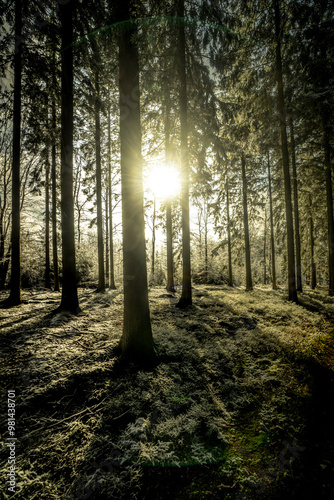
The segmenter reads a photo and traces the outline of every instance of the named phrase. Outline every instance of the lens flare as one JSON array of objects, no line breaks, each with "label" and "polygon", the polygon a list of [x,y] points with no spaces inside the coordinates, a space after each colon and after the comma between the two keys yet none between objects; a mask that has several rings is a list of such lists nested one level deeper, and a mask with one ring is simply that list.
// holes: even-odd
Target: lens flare
[{"label": "lens flare", "polygon": [[148,189],[153,193],[156,197],[164,199],[173,197],[179,192],[180,188],[180,184],[179,175],[176,169],[172,167],[160,166],[155,166],[152,170],[148,177],[147,182]]}]

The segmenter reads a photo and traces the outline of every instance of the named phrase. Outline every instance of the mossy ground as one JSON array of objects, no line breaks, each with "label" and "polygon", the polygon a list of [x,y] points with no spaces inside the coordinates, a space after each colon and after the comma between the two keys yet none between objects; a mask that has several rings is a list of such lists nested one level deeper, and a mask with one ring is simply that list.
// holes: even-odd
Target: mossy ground
[{"label": "mossy ground", "polygon": [[[100,294],[85,289],[78,290],[84,314],[78,317],[63,314],[49,315],[61,299],[58,293],[39,291],[24,294],[25,303],[12,309],[0,311],[1,385],[3,396],[1,403],[1,426],[3,445],[7,436],[6,391],[15,388],[17,406],[16,493],[4,496],[25,500],[42,499],[180,499],[334,499],[334,337],[333,333],[334,299],[327,296],[326,290],[304,291],[298,305],[286,301],[284,292],[274,292],[268,287],[258,287],[252,292],[220,286],[199,286],[194,289],[193,305],[182,311],[175,307],[179,296],[169,297],[162,288],[151,288],[150,299],[153,333],[160,362],[154,371],[144,371],[118,362],[114,350],[122,333],[122,295],[118,290]],[[7,449],[4,445],[1,452],[1,487],[4,492],[7,470]]]}]

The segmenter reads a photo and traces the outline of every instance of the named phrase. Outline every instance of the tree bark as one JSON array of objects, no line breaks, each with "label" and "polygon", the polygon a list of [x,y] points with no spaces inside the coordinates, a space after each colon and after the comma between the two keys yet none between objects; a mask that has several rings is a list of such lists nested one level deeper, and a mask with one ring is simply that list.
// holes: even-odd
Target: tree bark
[{"label": "tree bark", "polygon": [[20,163],[21,141],[21,95],[22,55],[22,9],[21,0],[15,0],[15,37],[16,41],[15,45],[14,64],[14,93],[13,116],[13,147],[12,170],[12,222],[11,245],[11,289],[9,298],[5,302],[6,306],[14,306],[21,303],[21,251],[20,247],[21,243],[20,238]]},{"label": "tree bark", "polygon": [[250,246],[249,232],[248,217],[247,190],[246,167],[244,154],[243,152],[241,157],[242,173],[243,198],[244,229],[245,247],[246,278],[246,291],[250,291],[253,290],[252,277],[251,269]]},{"label": "tree bark", "polygon": [[[54,96],[52,102],[52,118],[53,140],[51,154],[51,170],[52,192],[52,237],[53,259],[54,283],[54,291],[60,291],[59,280],[58,252],[57,239],[57,196],[56,173],[56,104]],[[55,82],[55,75],[54,77],[54,84]]]},{"label": "tree bark", "polygon": [[329,281],[329,295],[334,295],[334,228],[333,205],[332,180],[331,165],[330,135],[329,120],[327,115],[327,111],[323,110],[323,114],[322,118],[323,124],[323,138],[325,161],[326,187],[327,210],[328,230],[328,259]]},{"label": "tree bark", "polygon": [[109,188],[107,187],[105,195],[105,243],[106,253],[105,257],[106,279],[106,286],[110,285],[109,284],[109,267],[110,263],[109,254],[109,206]]},{"label": "tree bark", "polygon": [[288,270],[288,299],[296,302],[298,301],[296,284],[295,271],[294,240],[293,219],[291,197],[291,187],[289,167],[289,162],[288,145],[286,127],[286,114],[282,70],[281,47],[281,28],[279,0],[274,0],[275,33],[276,49],[276,73],[278,94],[277,105],[279,115],[280,123],[281,144],[285,194],[286,219],[287,229],[287,250],[288,260],[287,264]]},{"label": "tree bark", "polygon": [[[140,109],[139,70],[138,50],[134,37],[136,33],[135,25],[129,22],[128,29],[120,33],[119,60],[120,123],[121,163],[122,197],[123,253],[124,307],[124,313],[123,332],[121,342],[122,356],[133,360],[141,365],[150,366],[156,362],[156,355],[154,347],[151,327],[148,297],[143,198]],[[126,21],[131,19],[131,12],[132,2],[125,0],[118,6],[118,21]]]},{"label": "tree bark", "polygon": [[204,235],[205,263],[205,282],[207,285],[208,281],[208,224],[207,199],[205,199],[204,206]]},{"label": "tree bark", "polygon": [[152,243],[151,264],[151,281],[154,282],[155,266],[155,253],[156,233],[155,229],[156,217],[156,198],[154,195],[153,207],[152,228]]},{"label": "tree bark", "polygon": [[50,168],[49,163],[49,156],[46,160],[45,181],[45,288],[51,288],[50,271],[50,210],[49,181],[49,172]]},{"label": "tree bark", "polygon": [[270,161],[269,150],[267,154],[268,158],[268,187],[269,197],[270,219],[270,236],[271,244],[272,278],[272,286],[273,290],[277,290],[276,275],[275,249],[274,227],[273,218],[273,208],[272,197],[271,174]]},{"label": "tree bark", "polygon": [[104,256],[103,229],[102,204],[102,192],[101,169],[101,141],[100,118],[100,104],[99,81],[98,69],[95,73],[95,88],[96,92],[95,99],[95,135],[96,157],[96,193],[97,215],[97,226],[98,248],[98,292],[105,292]]},{"label": "tree bark", "polygon": [[173,251],[172,240],[173,242],[172,233],[172,218],[171,201],[167,199],[166,204],[166,221],[167,243],[167,283],[166,290],[173,293],[175,292],[174,283],[173,260]]},{"label": "tree bark", "polygon": [[314,289],[316,288],[316,266],[314,260],[314,232],[313,215],[312,210],[313,212],[312,196],[310,192],[309,194],[309,216],[310,238],[310,245],[311,267],[311,288]]},{"label": "tree bark", "polygon": [[264,224],[264,267],[263,271],[264,273],[263,281],[265,286],[267,283],[267,268],[266,264],[267,264],[266,258],[267,250],[267,212],[265,207]]},{"label": "tree bark", "polygon": [[225,190],[226,188],[226,204],[227,222],[227,226],[228,248],[228,284],[229,286],[233,286],[233,281],[232,262],[231,241],[230,215],[229,194],[229,188],[228,177],[226,177]]},{"label": "tree bark", "polygon": [[[173,256],[173,239],[172,216],[172,207],[171,200],[169,197],[166,201],[166,224],[167,246],[167,283],[166,290],[173,293],[175,292],[174,283]],[[170,161],[170,100],[169,91],[167,85],[168,80],[166,78],[165,93],[165,104],[166,108],[165,125],[165,155],[166,167],[168,168]]]},{"label": "tree bark", "polygon": [[289,122],[290,127],[291,149],[291,159],[292,167],[293,187],[294,211],[295,237],[295,243],[296,265],[296,275],[297,291],[302,292],[302,285],[301,262],[301,247],[300,234],[299,225],[300,227],[299,219],[298,188],[297,173],[295,151],[295,144],[294,131],[293,120],[291,116]]},{"label": "tree bark", "polygon": [[[186,77],[185,36],[184,25],[180,22],[178,34],[178,52],[179,94],[180,117],[181,129],[181,198],[182,220],[182,246],[183,268],[183,273],[182,292],[181,297],[177,305],[182,308],[192,304],[191,273],[190,236],[189,198],[189,164],[188,141],[187,104],[187,81]],[[184,0],[179,0],[178,5],[178,18],[184,19]]]},{"label": "tree bark", "polygon": [[109,210],[109,289],[116,289],[114,277],[114,259],[113,238],[113,217],[112,194],[112,180],[111,157],[111,140],[110,117],[110,108],[108,108],[108,188]]},{"label": "tree bark", "polygon": [[62,233],[62,249],[63,279],[61,303],[58,310],[63,310],[78,314],[80,311],[77,292],[77,286],[75,252],[74,219],[73,176],[73,51],[72,47],[73,35],[72,20],[73,0],[68,3],[60,5],[61,32],[62,46],[61,77],[62,81],[61,94],[61,211]]}]

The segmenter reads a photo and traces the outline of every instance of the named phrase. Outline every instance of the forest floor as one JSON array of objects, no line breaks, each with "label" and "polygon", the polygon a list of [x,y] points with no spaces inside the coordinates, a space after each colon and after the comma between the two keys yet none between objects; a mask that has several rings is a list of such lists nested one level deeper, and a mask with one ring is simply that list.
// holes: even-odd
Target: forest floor
[{"label": "forest floor", "polygon": [[[66,314],[50,314],[60,302],[60,294],[44,290],[23,291],[24,303],[18,307],[0,310],[1,396],[1,431],[2,437],[0,487],[6,499],[38,500],[133,499],[141,500],[242,499],[333,499],[334,492],[334,298],[328,297],[325,289],[305,290],[298,305],[285,300],[285,291],[273,292],[269,287],[258,287],[252,292],[221,286],[195,286],[192,306],[183,311],[175,307],[178,297],[169,296],[162,287],[151,288],[149,293],[153,333],[160,362],[154,371],[144,371],[120,364],[113,351],[122,333],[122,294],[118,291],[97,293],[90,289],[79,289],[79,300],[84,313],[77,317]],[[15,390],[16,410],[16,494],[8,493],[6,481],[9,472],[7,438],[7,390]]]}]

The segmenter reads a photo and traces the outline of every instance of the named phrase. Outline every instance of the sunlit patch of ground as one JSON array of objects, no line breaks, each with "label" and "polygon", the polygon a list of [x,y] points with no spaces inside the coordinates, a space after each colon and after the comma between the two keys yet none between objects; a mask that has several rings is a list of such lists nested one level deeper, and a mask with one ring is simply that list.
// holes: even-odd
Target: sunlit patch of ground
[{"label": "sunlit patch of ground", "polygon": [[[297,305],[285,300],[285,294],[263,286],[247,293],[242,289],[222,287],[200,286],[194,288],[194,305],[184,311],[174,307],[178,299],[159,287],[149,290],[153,333],[160,363],[152,373],[119,364],[113,349],[121,338],[123,298],[119,290],[101,294],[85,289],[79,289],[80,304],[85,314],[75,317],[65,314],[50,315],[59,304],[60,294],[42,291],[24,293],[25,303],[12,309],[0,310],[1,385],[2,389],[1,415],[6,415],[6,390],[16,389],[17,411],[17,494],[12,498],[33,499],[174,499],[330,498],[334,490],[333,426],[334,350],[333,332],[334,300],[328,297],[325,290],[305,291]],[[4,446],[1,453],[1,477],[6,477],[7,450]],[[6,418],[1,423],[3,443],[6,437]]]}]

